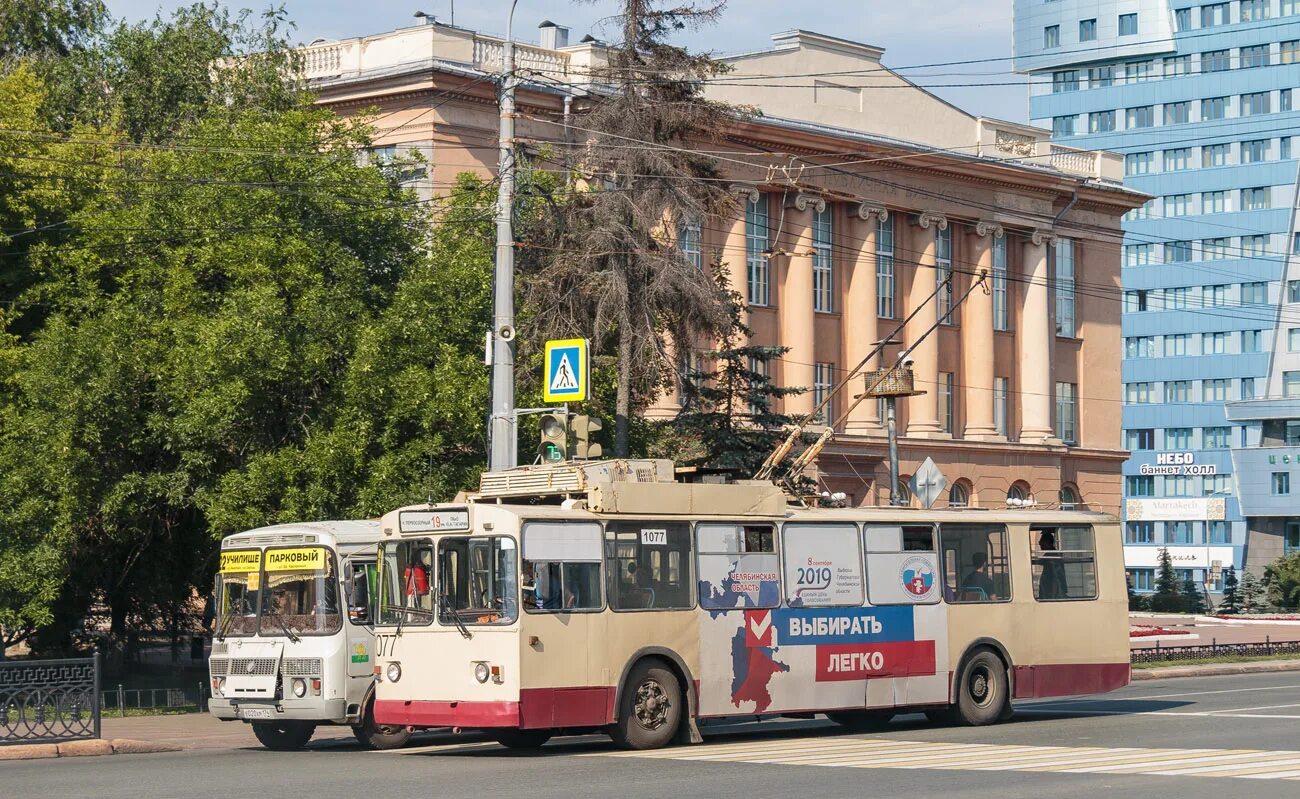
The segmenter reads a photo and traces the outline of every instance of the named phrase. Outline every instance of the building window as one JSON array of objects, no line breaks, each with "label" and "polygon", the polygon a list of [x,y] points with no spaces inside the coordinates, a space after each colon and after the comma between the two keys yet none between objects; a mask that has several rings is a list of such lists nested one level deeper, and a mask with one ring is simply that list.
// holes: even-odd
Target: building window
[{"label": "building window", "polygon": [[830,393],[834,385],[834,365],[829,363],[817,363],[815,366],[813,400],[815,408],[825,402],[825,406],[817,414],[816,418],[818,423],[826,425],[833,424],[835,420],[833,402],[830,398]]},{"label": "building window", "polygon": [[1149,305],[1149,294],[1151,293],[1146,290],[1130,290],[1124,292],[1124,306],[1123,311],[1127,313],[1144,312],[1150,310]]},{"label": "building window", "polygon": [[1054,117],[1052,129],[1053,135],[1058,137],[1075,135],[1075,130],[1076,116],[1072,115],[1070,116],[1064,116]]},{"label": "building window", "polygon": [[1136,208],[1130,209],[1123,217],[1125,221],[1133,221],[1149,219],[1153,217],[1153,211],[1156,201],[1154,197]]},{"label": "building window", "polygon": [[1152,244],[1133,244],[1124,246],[1123,252],[1124,256],[1124,266],[1138,266],[1150,264],[1151,262]]},{"label": "building window", "polygon": [[1154,476],[1127,476],[1125,480],[1125,496],[1135,498],[1146,498],[1153,497],[1155,493],[1154,488]]},{"label": "building window", "polygon": [[1116,124],[1116,117],[1114,109],[1105,111],[1095,112],[1088,113],[1088,129],[1089,133],[1111,132],[1115,130]]},{"label": "building window", "polygon": [[961,481],[953,484],[949,492],[948,502],[948,506],[954,508],[964,508],[969,506],[969,493],[967,488]]},{"label": "building window", "polygon": [[1191,74],[1191,55],[1182,55],[1180,56],[1166,56],[1163,60],[1164,77],[1168,78]]},{"label": "building window", "polygon": [[1293,110],[1293,90],[1288,88],[1279,90],[1279,112],[1288,112]]},{"label": "building window", "polygon": [[[1166,522],[1166,538],[1168,543],[1179,544],[1189,544],[1194,543],[1193,523],[1190,521],[1176,521],[1174,522]],[[1166,496],[1187,496],[1183,494],[1178,494],[1166,493]],[[1167,484],[1176,478],[1166,478]]]},{"label": "building window", "polygon": [[1202,402],[1226,402],[1229,398],[1229,392],[1231,381],[1228,379],[1208,379],[1202,381]]},{"label": "building window", "polygon": [[1300,14],[1300,0],[1281,0],[1281,4],[1280,7],[1282,16],[1290,16]]},{"label": "building window", "polygon": [[1078,70],[1066,70],[1053,72],[1053,78],[1052,89],[1053,93],[1058,93],[1075,91],[1079,90],[1079,76],[1080,74]]},{"label": "building window", "polygon": [[1225,49],[1205,52],[1201,54],[1201,73],[1207,73],[1231,70],[1231,51]]},{"label": "building window", "polygon": [[1242,353],[1257,353],[1262,351],[1262,330],[1247,330],[1241,332],[1242,338]]},{"label": "building window", "polygon": [[[1231,490],[1230,484],[1231,480],[1231,475],[1212,475],[1204,477],[1203,484],[1203,496],[1223,496],[1229,494]],[[1210,543],[1222,543],[1221,541],[1217,541],[1211,540]]]},{"label": "building window", "polygon": [[1132,429],[1125,431],[1125,435],[1126,449],[1130,451],[1146,451],[1154,449],[1154,429],[1150,428]]},{"label": "building window", "polygon": [[1056,255],[1056,331],[1059,336],[1074,337],[1076,333],[1075,314],[1075,264],[1073,242],[1067,238],[1059,238],[1055,251]]},{"label": "building window", "polygon": [[1191,401],[1191,381],[1187,380],[1175,380],[1164,382],[1165,403],[1186,403]]},{"label": "building window", "polygon": [[1228,334],[1224,332],[1218,332],[1214,333],[1206,333],[1202,334],[1202,355],[1227,354],[1227,346]]},{"label": "building window", "polygon": [[940,414],[944,431],[951,435],[955,429],[954,390],[955,386],[954,373],[940,373]]},{"label": "building window", "polygon": [[1244,141],[1241,144],[1241,163],[1246,164],[1269,160],[1270,140],[1266,139]]},{"label": "building window", "polygon": [[1279,138],[1279,159],[1284,160],[1291,160],[1292,156],[1292,137],[1288,136]]},{"label": "building window", "polygon": [[895,318],[895,290],[894,231],[893,217],[886,220],[877,219],[877,241],[876,246],[877,268],[877,315],[884,318]]},{"label": "building window", "polygon": [[1290,64],[1300,62],[1300,41],[1294,40],[1284,41],[1280,43],[1280,64]]},{"label": "building window", "polygon": [[1175,32],[1182,32],[1190,30],[1192,26],[1191,17],[1192,8],[1175,9]]},{"label": "building window", "polygon": [[1300,522],[1287,522],[1284,545],[1285,551],[1289,553],[1296,550],[1300,550]]},{"label": "building window", "polygon": [[1241,190],[1241,210],[1245,211],[1260,210],[1264,210],[1269,208],[1271,204],[1270,199],[1270,187],[1255,187]]},{"label": "building window", "polygon": [[1207,544],[1229,544],[1231,541],[1231,534],[1229,524],[1225,521],[1209,521],[1207,524]]},{"label": "building window", "polygon": [[1126,128],[1131,129],[1152,127],[1154,124],[1154,106],[1150,105],[1126,109]]},{"label": "building window", "polygon": [[813,272],[814,310],[829,313],[834,311],[833,297],[834,293],[833,258],[833,241],[832,207],[828,205],[825,210],[813,214]]},{"label": "building window", "polygon": [[995,377],[993,390],[994,408],[994,423],[998,436],[1009,437],[1009,427],[1008,423],[1009,415],[1009,379],[1005,377]]},{"label": "building window", "polygon": [[1203,305],[1207,307],[1216,307],[1223,306],[1227,304],[1228,291],[1229,285],[1213,285],[1203,287],[1202,291],[1203,299]]},{"label": "building window", "polygon": [[1242,94],[1240,97],[1240,116],[1249,116],[1266,114],[1270,113],[1270,92],[1255,92],[1257,93]]},{"label": "building window", "polygon": [[1164,124],[1168,125],[1185,124],[1190,122],[1190,111],[1191,105],[1189,101],[1180,101],[1182,102],[1164,103]]},{"label": "building window", "polygon": [[1300,328],[1288,328],[1288,352],[1300,352]]},{"label": "building window", "polygon": [[1284,398],[1300,398],[1300,371],[1283,371],[1283,394]]},{"label": "building window", "polygon": [[1154,402],[1154,384],[1150,382],[1125,383],[1125,404],[1148,404]]},{"label": "building window", "polygon": [[1264,20],[1269,18],[1270,6],[1271,0],[1241,0],[1240,5],[1240,20],[1242,23]]},{"label": "building window", "polygon": [[1130,62],[1125,65],[1125,79],[1127,83],[1133,83],[1151,81],[1154,77],[1153,64],[1153,60],[1140,61]]},{"label": "building window", "polygon": [[1004,331],[1009,329],[1008,283],[1007,260],[1007,244],[1005,236],[1000,238],[994,237],[992,247],[992,281],[993,319],[994,329]]},{"label": "building window", "polygon": [[1205,28],[1229,24],[1229,17],[1230,3],[1226,2],[1220,2],[1201,6],[1201,27]]},{"label": "building window", "polygon": [[1267,234],[1257,234],[1255,235],[1246,235],[1241,237],[1241,252],[1242,256],[1263,256],[1268,255],[1268,248],[1270,244],[1270,236]]},{"label": "building window", "polygon": [[769,219],[768,198],[767,194],[759,194],[756,202],[746,203],[746,248],[748,283],[748,300],[751,305],[766,306],[769,302],[769,250],[768,229]]},{"label": "building window", "polygon": [[1271,481],[1272,489],[1272,494],[1278,496],[1289,495],[1290,491],[1290,485],[1289,472],[1273,472]]},{"label": "building window", "polygon": [[1191,428],[1167,428],[1165,431],[1165,449],[1187,450],[1192,448],[1192,442],[1193,432]]},{"label": "building window", "polygon": [[1113,85],[1115,76],[1115,65],[1101,65],[1103,66],[1089,67],[1088,74],[1089,86],[1092,88],[1103,88]]},{"label": "building window", "polygon": [[937,305],[940,322],[944,324],[952,324],[951,316],[953,308],[954,289],[952,279],[952,241],[951,228],[936,229],[935,256],[936,260],[935,269],[936,287],[938,291]]},{"label": "building window", "polygon": [[1188,355],[1188,344],[1190,340],[1190,334],[1169,334],[1164,337],[1164,355],[1167,357],[1178,357]]},{"label": "building window", "polygon": [[1125,156],[1125,172],[1127,176],[1150,174],[1154,164],[1154,153],[1150,152],[1140,152],[1138,153],[1132,153]]},{"label": "building window", "polygon": [[[1175,241],[1164,244],[1164,263],[1186,263],[1192,261],[1192,243],[1189,241]],[[1172,216],[1184,215],[1186,214],[1172,214]]]},{"label": "building window", "polygon": [[1149,593],[1154,591],[1154,569],[1143,569],[1142,568],[1125,570],[1135,593]]},{"label": "building window", "polygon": [[1223,97],[1214,97],[1201,100],[1201,121],[1206,121],[1222,119],[1226,117],[1227,102],[1229,98]]},{"label": "building window", "polygon": [[702,242],[702,231],[700,223],[688,223],[680,226],[678,238],[679,247],[687,262],[696,268],[702,270],[704,266]]},{"label": "building window", "polygon": [[[1166,310],[1180,310],[1188,308],[1190,303],[1190,293],[1191,289],[1188,287],[1172,287],[1164,290],[1164,306]],[[1167,340],[1171,336],[1166,336]]]},{"label": "building window", "polygon": [[[1225,259],[1229,257],[1229,251],[1231,248],[1231,242],[1229,238],[1223,238],[1207,239],[1202,242],[1202,259],[1208,261]],[[1203,213],[1214,213],[1208,206],[1203,211]],[[1215,192],[1213,193],[1207,193],[1207,197],[1212,194],[1218,194],[1222,196],[1223,192]]]},{"label": "building window", "polygon": [[1135,358],[1150,358],[1155,356],[1155,337],[1147,336],[1129,337],[1125,338],[1125,352],[1124,357],[1132,359]]},{"label": "building window", "polygon": [[[1229,149],[1229,145],[1225,144],[1219,144],[1215,145],[1206,145],[1202,147],[1202,168],[1208,168],[1222,166],[1228,164]],[[1227,193],[1220,191],[1215,193],[1222,195]]]},{"label": "building window", "polygon": [[1269,60],[1269,45],[1264,44],[1254,46],[1242,47],[1240,51],[1240,68],[1255,68],[1268,66]]},{"label": "building window", "polygon": [[1056,434],[1061,441],[1069,445],[1074,445],[1078,442],[1077,419],[1077,384],[1058,382],[1056,386]]},{"label": "building window", "polygon": [[1177,171],[1186,170],[1191,167],[1191,148],[1177,148],[1164,151],[1164,171]]},{"label": "building window", "polygon": [[[749,356],[748,361],[748,370],[754,378],[753,383],[765,385],[770,385],[770,362],[764,358]],[[770,413],[770,410],[765,411],[756,404],[750,403],[748,411],[751,417],[759,415],[764,412]],[[877,418],[884,419],[883,415]]]},{"label": "building window", "polygon": [[1289,280],[1287,283],[1287,303],[1300,303],[1300,280]]},{"label": "building window", "polygon": [[1138,32],[1138,17],[1134,12],[1129,14],[1121,14],[1118,18],[1119,36],[1125,36],[1136,35]]},{"label": "building window", "polygon": [[1079,25],[1079,42],[1096,41],[1097,35],[1096,18],[1080,20]]},{"label": "building window", "polygon": [[1205,427],[1202,432],[1204,449],[1226,449],[1231,447],[1231,427],[1223,426]]},{"label": "building window", "polygon": [[1063,485],[1058,492],[1059,503],[1062,510],[1070,511],[1080,509],[1082,502],[1077,491],[1074,487],[1067,485]]},{"label": "building window", "polygon": [[[1188,194],[1167,195],[1163,200],[1164,216],[1170,218],[1190,215],[1192,212],[1192,195]],[[1188,260],[1190,260],[1190,253],[1191,247],[1190,242],[1178,242],[1178,244],[1185,244],[1188,252]]]},{"label": "building window", "polygon": [[1044,49],[1052,49],[1060,46],[1060,25],[1052,25],[1044,27],[1043,38],[1043,45]]},{"label": "building window", "polygon": [[[1255,378],[1251,377],[1247,378],[1241,378],[1240,384],[1241,390],[1241,400],[1252,400],[1256,398],[1255,382]],[[1246,430],[1243,426],[1242,430],[1243,436],[1243,440],[1242,447],[1246,446],[1244,440]]]}]

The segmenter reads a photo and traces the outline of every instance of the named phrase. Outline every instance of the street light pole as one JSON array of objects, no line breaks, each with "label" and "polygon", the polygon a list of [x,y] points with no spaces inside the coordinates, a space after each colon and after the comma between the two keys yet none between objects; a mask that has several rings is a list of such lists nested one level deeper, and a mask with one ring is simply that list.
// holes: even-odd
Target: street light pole
[{"label": "street light pole", "polygon": [[513,211],[515,188],[515,61],[512,34],[513,17],[518,0],[512,0],[503,45],[503,72],[499,105],[499,185],[496,219],[496,255],[494,275],[494,305],[492,379],[492,411],[490,429],[489,470],[494,471],[511,468],[517,465],[514,370],[515,339],[514,314],[514,254]]}]

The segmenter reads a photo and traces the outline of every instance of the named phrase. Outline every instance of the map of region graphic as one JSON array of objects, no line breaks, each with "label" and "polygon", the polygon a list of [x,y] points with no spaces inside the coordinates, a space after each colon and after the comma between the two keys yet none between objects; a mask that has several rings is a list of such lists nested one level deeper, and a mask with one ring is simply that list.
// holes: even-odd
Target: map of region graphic
[{"label": "map of region graphic", "polygon": [[746,628],[741,627],[732,639],[732,655],[733,677],[731,688],[731,704],[739,708],[743,702],[755,702],[754,712],[762,712],[772,705],[772,697],[768,687],[773,676],[778,673],[790,671],[790,666],[775,659],[776,647],[756,646],[747,646]]}]

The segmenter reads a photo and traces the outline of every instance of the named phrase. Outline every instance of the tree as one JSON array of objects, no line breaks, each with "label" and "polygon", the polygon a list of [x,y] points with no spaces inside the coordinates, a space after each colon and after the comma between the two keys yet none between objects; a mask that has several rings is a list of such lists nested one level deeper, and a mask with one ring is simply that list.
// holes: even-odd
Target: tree
[{"label": "tree", "polygon": [[1230,566],[1225,568],[1223,580],[1223,597],[1217,610],[1222,614],[1234,614],[1239,613],[1241,609],[1238,594],[1238,579],[1234,568]]},{"label": "tree", "polygon": [[1265,568],[1263,582],[1270,604],[1288,610],[1300,609],[1300,553],[1293,554],[1279,558]]},{"label": "tree", "polygon": [[0,6],[0,61],[23,57],[50,57],[67,56],[75,49],[85,45],[107,20],[107,12],[102,0],[6,0]]},{"label": "tree", "polygon": [[727,313],[729,325],[717,348],[703,354],[699,360],[704,366],[685,375],[680,384],[684,403],[681,413],[661,427],[662,438],[657,444],[658,454],[673,458],[682,464],[730,472],[747,477],[753,474],[784,436],[784,428],[794,422],[792,418],[775,411],[774,404],[783,397],[800,393],[806,389],[797,387],[779,387],[769,379],[769,363],[787,352],[789,348],[746,344],[752,333],[744,323],[745,306],[741,295],[729,287],[723,263],[714,263],[712,267],[722,303]]},{"label": "tree", "polygon": [[1148,609],[1148,603],[1146,598],[1138,594],[1134,591],[1132,579],[1130,576],[1126,581],[1126,583],[1129,611],[1143,611]]},{"label": "tree", "polygon": [[1160,557],[1156,580],[1156,590],[1149,603],[1152,611],[1158,612],[1179,613],[1184,611],[1184,599],[1167,549],[1161,548]]},{"label": "tree", "polygon": [[1241,612],[1252,613],[1260,609],[1260,601],[1264,596],[1266,590],[1259,577],[1249,570],[1243,570],[1237,592],[1239,597]]},{"label": "tree", "polygon": [[731,199],[717,178],[716,161],[695,151],[695,142],[718,135],[730,109],[702,98],[703,81],[719,69],[708,56],[691,54],[666,42],[671,32],[716,21],[724,5],[666,4],[657,0],[625,0],[619,22],[624,40],[611,50],[608,64],[595,70],[594,82],[612,87],[610,94],[598,96],[581,124],[588,131],[579,169],[591,190],[568,193],[562,206],[562,221],[539,251],[542,255],[527,286],[535,319],[546,319],[549,334],[575,333],[591,338],[599,350],[612,340],[616,353],[617,385],[613,455],[627,456],[633,408],[655,394],[671,370],[666,338],[686,346],[726,331],[727,319],[707,272],[694,267],[673,243],[673,227],[711,218],[733,208]]},{"label": "tree", "polygon": [[1194,580],[1188,579],[1181,584],[1181,601],[1182,607],[1181,612],[1198,615],[1206,613],[1206,607],[1204,594],[1201,588],[1196,584]]}]

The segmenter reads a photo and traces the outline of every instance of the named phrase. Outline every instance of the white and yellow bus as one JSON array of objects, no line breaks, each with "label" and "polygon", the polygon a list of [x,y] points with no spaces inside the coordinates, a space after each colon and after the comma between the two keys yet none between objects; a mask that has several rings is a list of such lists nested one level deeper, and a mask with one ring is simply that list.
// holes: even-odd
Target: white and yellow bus
[{"label": "white and yellow bus", "polygon": [[687,484],[672,482],[671,462],[612,462],[523,468],[484,476],[481,491],[456,504],[404,507],[383,517],[376,638],[376,720],[391,726],[484,729],[509,747],[534,747],[560,732],[604,730],[622,747],[646,748],[699,739],[698,720],[824,714],[849,728],[868,729],[906,711],[976,726],[1009,718],[1013,699],[1099,693],[1126,685],[1130,678],[1125,577],[1119,525],[1112,516],[1074,511],[874,508],[829,509],[796,507],[771,483]]}]

